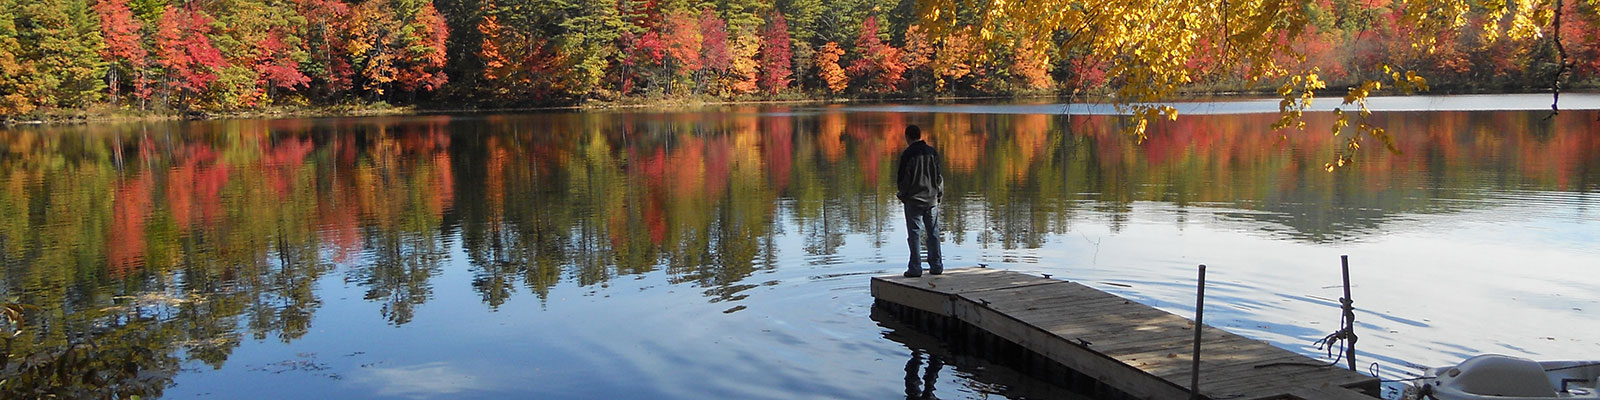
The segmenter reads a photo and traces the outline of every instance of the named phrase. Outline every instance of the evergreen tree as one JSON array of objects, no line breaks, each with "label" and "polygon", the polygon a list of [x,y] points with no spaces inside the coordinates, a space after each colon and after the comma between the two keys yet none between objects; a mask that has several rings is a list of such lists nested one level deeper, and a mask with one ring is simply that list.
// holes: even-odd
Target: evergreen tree
[{"label": "evergreen tree", "polygon": [[33,3],[22,7],[23,28],[21,38],[22,48],[31,49],[27,57],[35,61],[35,84],[40,91],[33,100],[36,105],[50,107],[83,107],[98,101],[106,86],[103,80],[107,65],[100,53],[104,45],[97,17],[91,11],[86,0],[60,0]]},{"label": "evergreen tree", "polygon": [[556,5],[560,22],[556,41],[564,53],[570,56],[573,64],[572,91],[575,95],[588,96],[598,89],[610,65],[610,61],[617,53],[617,40],[626,25],[621,16],[616,0],[557,0]]},{"label": "evergreen tree", "polygon": [[717,7],[722,17],[726,22],[727,28],[733,35],[737,36],[743,33],[756,33],[763,24],[762,15],[767,15],[774,9],[770,2],[762,0],[717,0]]},{"label": "evergreen tree", "polygon": [[482,85],[480,81],[484,67],[482,60],[478,55],[481,51],[483,36],[476,28],[483,18],[483,12],[487,7],[486,0],[435,0],[434,5],[444,18],[449,31],[446,47],[446,61],[444,72],[453,83],[448,87],[452,89],[451,95],[462,97],[470,96]]},{"label": "evergreen tree", "polygon": [[791,35],[795,41],[810,43],[818,37],[816,24],[818,20],[827,10],[822,0],[780,0],[777,5],[778,11],[785,16],[791,31]]}]

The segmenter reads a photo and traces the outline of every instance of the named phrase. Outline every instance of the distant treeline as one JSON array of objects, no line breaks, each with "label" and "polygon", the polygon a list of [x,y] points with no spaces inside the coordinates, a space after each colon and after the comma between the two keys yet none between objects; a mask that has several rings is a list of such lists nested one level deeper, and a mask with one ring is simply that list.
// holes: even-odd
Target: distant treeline
[{"label": "distant treeline", "polygon": [[[1102,60],[1090,59],[1062,44],[1071,42],[1073,31],[1048,39],[1006,38],[1007,33],[956,29],[937,37],[920,28],[917,0],[291,0],[0,0],[0,115],[97,108],[170,111],[221,111],[376,102],[495,107],[661,99],[734,99],[1100,92],[1127,77],[1108,76]],[[1280,35],[1305,56],[1285,55],[1298,68],[1316,67],[1335,88],[1380,75],[1385,63],[1424,73],[1437,91],[1515,91],[1550,87],[1557,71],[1555,37],[1560,36],[1574,67],[1567,84],[1592,84],[1600,70],[1600,18],[1594,2],[1565,1],[1565,24],[1536,38],[1517,40],[1485,34],[1486,13],[1429,49],[1419,48],[1390,0],[1315,0],[1297,3],[1310,22],[1305,33]],[[1204,57],[1188,61],[1199,70],[1196,91],[1247,90],[1248,71],[1206,71]]]}]

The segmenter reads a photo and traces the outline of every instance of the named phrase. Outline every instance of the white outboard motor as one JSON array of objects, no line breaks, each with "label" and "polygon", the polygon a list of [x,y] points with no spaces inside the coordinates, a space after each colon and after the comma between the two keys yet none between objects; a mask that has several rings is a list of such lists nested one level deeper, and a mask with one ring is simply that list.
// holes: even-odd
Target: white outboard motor
[{"label": "white outboard motor", "polygon": [[1595,365],[1570,362],[1542,363],[1523,358],[1500,355],[1482,355],[1470,358],[1455,366],[1430,369],[1421,380],[1420,398],[1434,398],[1442,400],[1492,400],[1549,399],[1600,399],[1595,392],[1596,377],[1588,374]]}]

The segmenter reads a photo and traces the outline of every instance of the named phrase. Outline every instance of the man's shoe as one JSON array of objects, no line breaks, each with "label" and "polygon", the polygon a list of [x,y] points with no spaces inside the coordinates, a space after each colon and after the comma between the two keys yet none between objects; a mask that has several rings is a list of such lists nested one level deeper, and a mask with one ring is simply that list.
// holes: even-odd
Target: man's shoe
[{"label": "man's shoe", "polygon": [[930,268],[929,271],[932,275],[940,275],[944,272],[943,271],[942,267],[938,268]]},{"label": "man's shoe", "polygon": [[922,274],[920,270],[916,270],[918,271],[908,271],[903,274],[903,276],[909,278],[913,278],[920,277]]}]

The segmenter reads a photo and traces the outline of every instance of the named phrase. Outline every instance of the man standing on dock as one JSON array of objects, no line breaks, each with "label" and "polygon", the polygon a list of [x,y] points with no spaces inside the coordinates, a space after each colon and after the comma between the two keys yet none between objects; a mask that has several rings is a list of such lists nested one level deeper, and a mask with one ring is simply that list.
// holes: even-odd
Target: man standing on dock
[{"label": "man standing on dock", "polygon": [[901,154],[897,168],[896,179],[898,191],[897,196],[904,205],[907,224],[910,256],[906,277],[920,277],[922,273],[920,253],[924,235],[927,240],[929,272],[935,275],[941,274],[943,269],[936,210],[942,199],[943,187],[940,157],[937,151],[921,139],[920,127],[909,125],[904,132],[909,145]]}]

